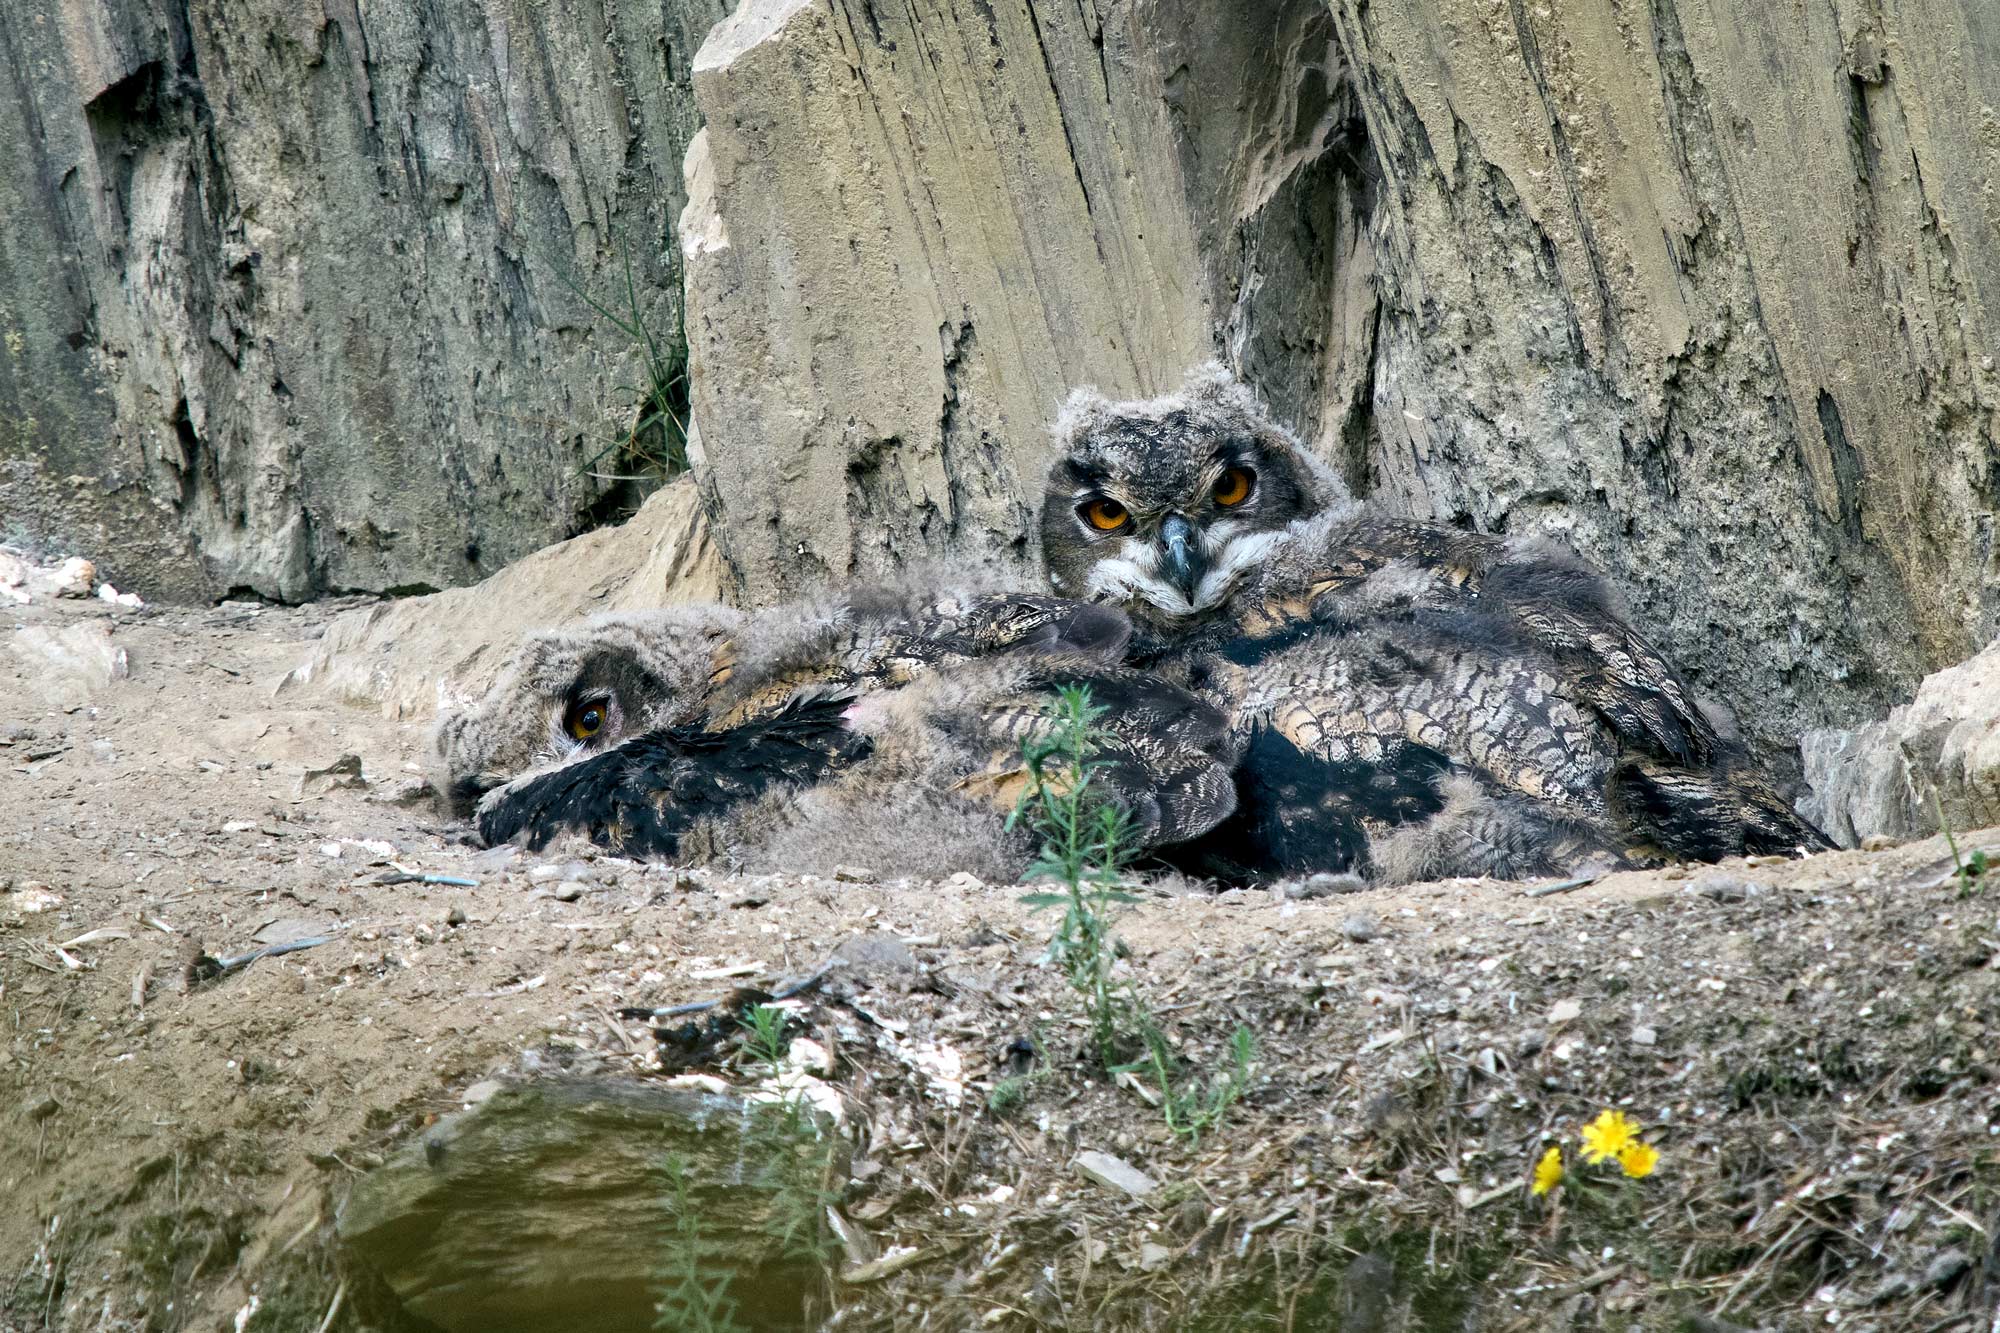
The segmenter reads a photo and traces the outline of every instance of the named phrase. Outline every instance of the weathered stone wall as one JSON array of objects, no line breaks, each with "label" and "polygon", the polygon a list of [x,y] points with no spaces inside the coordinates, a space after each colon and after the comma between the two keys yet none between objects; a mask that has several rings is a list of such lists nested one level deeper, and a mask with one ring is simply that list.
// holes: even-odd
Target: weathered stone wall
[{"label": "weathered stone wall", "polygon": [[747,597],[947,549],[1031,564],[1023,520],[1047,456],[1043,423],[1072,385],[1152,391],[1220,351],[1364,491],[1397,508],[1490,530],[1554,533],[1604,564],[1633,596],[1638,617],[1765,741],[1787,744],[1805,724],[1858,717],[1905,696],[1925,670],[1963,657],[1999,625],[1993,292],[2000,291],[2000,27],[1978,0],[1777,8],[1752,0],[1475,4],[1468,0],[1038,0],[926,0],[890,13],[867,0],[746,0],[696,57],[695,93],[710,129],[690,153],[691,203],[684,223],[695,397],[719,546]]},{"label": "weathered stone wall", "polygon": [[1073,385],[1150,392],[1219,352],[1366,492],[1395,507],[1491,530],[1552,532],[1603,563],[1632,595],[1638,618],[1769,743],[1879,712],[2000,629],[1994,293],[2000,286],[2000,29],[1984,0],[1836,0],[1804,10],[1747,0],[1553,0],[1492,6],[1457,0],[912,0],[744,0],[691,57],[725,0],[377,3],[38,0],[0,13],[0,534],[87,548],[122,587],[206,595],[242,585],[274,595],[464,582],[613,508],[580,467],[629,417],[634,355],[556,275],[612,294],[626,247],[655,327],[672,328],[684,254],[703,495],[737,595],[753,599],[938,553],[1033,568],[1029,523],[1049,415]]},{"label": "weathered stone wall", "polygon": [[26,0],[0,8],[0,458],[0,537],[87,549],[116,583],[156,594],[206,596],[242,586],[273,597],[466,582],[591,521],[606,490],[582,466],[633,421],[628,385],[643,379],[630,341],[604,327],[559,273],[608,302],[621,293],[627,252],[650,324],[668,334],[680,318],[671,225],[682,201],[678,161],[696,122],[686,82],[690,57],[723,0],[441,0],[430,4],[270,0]]}]

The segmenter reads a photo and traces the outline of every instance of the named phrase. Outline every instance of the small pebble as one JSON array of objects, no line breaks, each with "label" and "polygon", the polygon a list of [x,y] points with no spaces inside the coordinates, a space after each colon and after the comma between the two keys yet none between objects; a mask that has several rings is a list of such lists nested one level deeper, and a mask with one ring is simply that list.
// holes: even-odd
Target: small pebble
[{"label": "small pebble", "polygon": [[1656,1029],[1648,1026],[1636,1026],[1631,1033],[1631,1039],[1634,1044],[1648,1047],[1656,1045],[1658,1041],[1658,1034]]},{"label": "small pebble", "polygon": [[1158,1188],[1158,1182],[1125,1160],[1107,1153],[1095,1151],[1086,1151],[1078,1154],[1075,1164],[1079,1173],[1098,1184],[1136,1198],[1143,1198]]},{"label": "small pebble", "polygon": [[1692,881],[1691,888],[1696,892],[1714,901],[1725,903],[1741,903],[1760,891],[1759,887],[1740,877],[1721,873],[1710,873],[1699,877]]},{"label": "small pebble", "polygon": [[1359,943],[1371,942],[1376,936],[1379,930],[1372,918],[1361,914],[1347,916],[1341,923],[1341,932],[1348,940]]},{"label": "small pebble", "polygon": [[574,902],[581,898],[585,890],[585,886],[582,882],[575,880],[564,880],[555,885],[551,895],[558,901],[567,902]]},{"label": "small pebble", "polygon": [[445,920],[447,926],[456,927],[465,924],[468,919],[463,907],[455,904],[448,910]]},{"label": "small pebble", "polygon": [[1921,1280],[1921,1285],[1926,1288],[1938,1288],[1946,1286],[1955,1280],[1971,1266],[1971,1259],[1961,1250],[1953,1248],[1939,1253],[1927,1267]]},{"label": "small pebble", "polygon": [[864,868],[844,865],[835,867],[833,878],[837,881],[852,883],[873,883],[878,879],[875,871]]},{"label": "small pebble", "polygon": [[1873,834],[1863,839],[1860,846],[1862,850],[1869,852],[1883,851],[1900,845],[1900,840],[1891,836],[1883,834]]}]

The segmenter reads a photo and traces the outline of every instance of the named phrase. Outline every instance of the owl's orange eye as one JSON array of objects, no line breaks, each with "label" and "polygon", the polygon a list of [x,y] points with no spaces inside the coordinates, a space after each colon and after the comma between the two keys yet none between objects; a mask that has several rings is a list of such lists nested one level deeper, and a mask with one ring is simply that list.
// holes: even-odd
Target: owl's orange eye
[{"label": "owl's orange eye", "polygon": [[565,714],[564,729],[576,741],[586,741],[595,736],[603,727],[606,719],[606,705],[601,701],[583,701],[572,705]]},{"label": "owl's orange eye", "polygon": [[1081,505],[1079,512],[1092,527],[1105,532],[1117,531],[1129,522],[1129,511],[1115,500],[1100,498]]},{"label": "owl's orange eye", "polygon": [[1216,504],[1225,507],[1233,507],[1240,504],[1249,497],[1254,483],[1254,474],[1243,468],[1230,468],[1219,480],[1212,493]]}]

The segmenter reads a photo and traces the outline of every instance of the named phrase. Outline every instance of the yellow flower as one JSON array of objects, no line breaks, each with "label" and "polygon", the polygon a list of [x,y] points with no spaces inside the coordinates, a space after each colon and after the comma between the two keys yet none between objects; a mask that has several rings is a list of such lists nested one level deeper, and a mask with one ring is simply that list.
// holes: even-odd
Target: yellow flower
[{"label": "yellow flower", "polygon": [[1658,1162],[1660,1154],[1655,1148],[1642,1142],[1634,1141],[1625,1146],[1618,1154],[1618,1160],[1626,1176],[1634,1178],[1642,1178],[1652,1173]]},{"label": "yellow flower", "polygon": [[1545,1195],[1562,1182],[1565,1173],[1561,1149],[1557,1146],[1550,1146],[1538,1161],[1533,1171],[1532,1194],[1536,1196]]},{"label": "yellow flower", "polygon": [[1617,1157],[1636,1141],[1640,1126],[1622,1113],[1608,1108],[1582,1130],[1583,1156],[1588,1163],[1597,1164]]}]

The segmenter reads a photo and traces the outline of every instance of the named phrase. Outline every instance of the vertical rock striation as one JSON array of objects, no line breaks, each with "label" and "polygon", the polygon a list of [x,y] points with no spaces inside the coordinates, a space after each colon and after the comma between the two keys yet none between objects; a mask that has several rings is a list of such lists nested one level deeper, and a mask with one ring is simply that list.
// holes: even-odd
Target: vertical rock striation
[{"label": "vertical rock striation", "polygon": [[2000,292],[2000,28],[1976,0],[1787,8],[1736,0],[1666,0],[1612,7],[1577,0],[1484,7],[1453,0],[1335,0],[1333,9],[1382,183],[1376,260],[1380,283],[1370,484],[1406,508],[1487,528],[1555,530],[1612,570],[1635,599],[1641,620],[1770,740],[1820,720],[1857,718],[1905,695],[1927,669],[1960,659],[2000,627],[2000,581],[1991,532],[1997,489],[1994,295]]},{"label": "vertical rock striation", "polygon": [[2000,285],[2000,29],[1974,0],[1905,0],[1795,12],[1742,0],[1473,4],[1469,0],[995,1],[744,0],[697,56],[694,93],[710,128],[689,152],[690,205],[684,219],[694,391],[718,542],[745,596],[761,599],[814,577],[872,571],[925,551],[1022,561],[1048,414],[1073,385],[1148,392],[1212,353],[1230,360],[1364,493],[1396,508],[1485,530],[1555,534],[1606,566],[1633,598],[1636,617],[1774,749],[1811,725],[1875,712],[2000,628],[1993,294]]},{"label": "vertical rock striation", "polygon": [[671,224],[680,204],[679,157],[694,126],[687,63],[722,0],[409,3],[280,3],[276,0],[29,0],[0,17],[0,434],[0,535],[89,548],[113,579],[154,594],[208,596],[239,587],[275,597],[461,583],[591,522],[607,491],[583,466],[633,420],[625,385],[644,379],[630,341],[607,333],[564,277],[611,302],[628,253],[650,324],[666,334],[680,318]]},{"label": "vertical rock striation", "polygon": [[2000,630],[2000,559],[1994,548],[2000,417],[2000,23],[1985,0],[1833,0],[1800,8],[1742,0],[740,0],[507,3],[32,0],[0,17],[0,535],[87,546],[121,587],[209,595],[239,586],[278,596],[463,583],[618,506],[582,469],[629,417],[636,356],[557,275],[614,294],[625,250],[653,327],[674,328],[684,262],[702,494],[737,595],[754,600],[931,556],[1032,567],[1029,528],[1050,413],[1074,385],[1148,393],[1213,354],[1230,361],[1360,490],[1395,508],[1484,530],[1557,535],[1611,570],[1645,626],[1774,751],[1802,731],[1872,716]]}]

